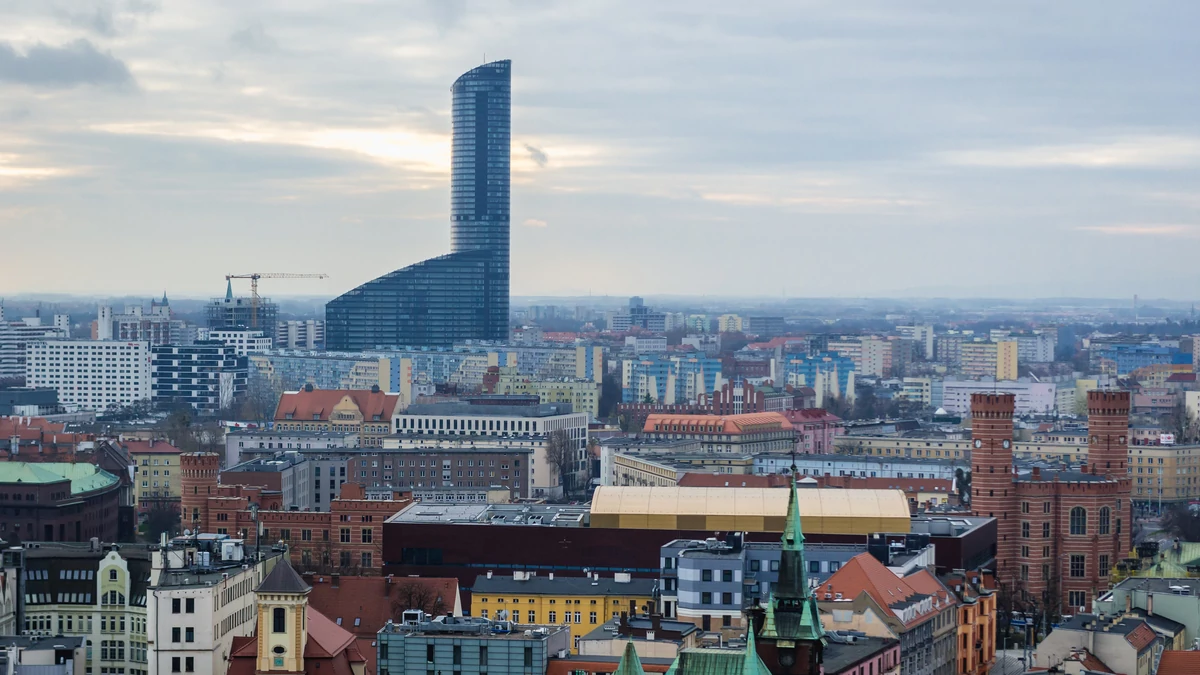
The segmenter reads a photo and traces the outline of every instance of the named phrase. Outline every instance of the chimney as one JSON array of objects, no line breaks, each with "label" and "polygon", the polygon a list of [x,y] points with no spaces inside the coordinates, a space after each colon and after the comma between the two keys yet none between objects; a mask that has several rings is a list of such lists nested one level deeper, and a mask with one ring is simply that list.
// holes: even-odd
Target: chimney
[{"label": "chimney", "polygon": [[155,439],[151,437],[148,442],[148,446],[149,448],[153,448],[154,447]]},{"label": "chimney", "polygon": [[1132,594],[1128,593],[1127,592],[1125,600],[1125,611],[1128,613],[1132,611]]},{"label": "chimney", "polygon": [[1040,480],[1041,476],[1040,467],[1036,466],[1032,468],[1032,477],[1034,481]]},{"label": "chimney", "polygon": [[1153,601],[1154,595],[1153,593],[1147,593],[1147,616],[1153,616],[1154,614]]},{"label": "chimney", "polygon": [[19,454],[20,434],[15,434],[10,437],[10,454],[15,455]]}]

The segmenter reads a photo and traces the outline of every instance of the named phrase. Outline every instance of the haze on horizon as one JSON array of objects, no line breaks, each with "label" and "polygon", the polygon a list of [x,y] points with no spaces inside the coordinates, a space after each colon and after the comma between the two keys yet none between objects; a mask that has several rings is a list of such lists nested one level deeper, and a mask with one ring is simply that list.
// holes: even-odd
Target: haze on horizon
[{"label": "haze on horizon", "polygon": [[1200,235],[1200,88],[1195,87],[1200,6],[1180,0],[1131,4],[1109,0],[1032,3],[765,2],[736,7],[720,2],[380,1],[211,3],[110,0],[50,3],[11,0],[0,7],[0,292],[220,296],[228,272],[326,272],[330,280],[263,283],[263,295],[336,295],[374,277],[446,251],[449,246],[450,84],[485,59],[513,59],[513,295],[690,295],[840,297],[1195,297]]}]

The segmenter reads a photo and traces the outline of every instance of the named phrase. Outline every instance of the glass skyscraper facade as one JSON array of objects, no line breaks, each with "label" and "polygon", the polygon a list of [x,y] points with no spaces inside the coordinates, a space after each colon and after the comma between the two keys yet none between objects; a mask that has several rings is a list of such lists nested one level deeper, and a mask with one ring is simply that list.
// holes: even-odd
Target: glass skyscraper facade
[{"label": "glass skyscraper facade", "polygon": [[356,350],[405,345],[449,345],[465,339],[506,340],[508,336],[509,293],[511,61],[505,60],[485,64],[463,74],[452,86],[453,138],[451,188],[452,252],[384,275],[351,290],[326,305],[326,347],[331,350]]}]

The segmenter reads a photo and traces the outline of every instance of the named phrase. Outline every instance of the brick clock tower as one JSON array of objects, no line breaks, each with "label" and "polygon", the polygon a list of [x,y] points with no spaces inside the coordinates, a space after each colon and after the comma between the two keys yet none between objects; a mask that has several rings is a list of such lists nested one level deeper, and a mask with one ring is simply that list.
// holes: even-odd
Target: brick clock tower
[{"label": "brick clock tower", "polygon": [[979,393],[972,395],[972,515],[997,518],[996,572],[998,581],[1026,606],[1057,602],[1060,612],[1069,613],[1090,609],[1093,598],[1108,589],[1112,566],[1131,549],[1131,481],[1128,475],[1128,444],[1129,392],[1120,391],[1089,391],[1089,454],[1081,470],[1014,472],[1012,450],[1014,395],[1007,393]]},{"label": "brick clock tower", "polygon": [[208,532],[208,498],[214,491],[218,484],[220,467],[220,454],[197,452],[180,454],[181,488],[181,528],[194,531]]}]

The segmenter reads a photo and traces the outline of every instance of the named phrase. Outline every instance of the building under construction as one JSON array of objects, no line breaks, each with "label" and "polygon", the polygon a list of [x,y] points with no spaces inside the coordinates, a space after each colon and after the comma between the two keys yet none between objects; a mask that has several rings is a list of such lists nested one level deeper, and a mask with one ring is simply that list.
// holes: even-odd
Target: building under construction
[{"label": "building under construction", "polygon": [[257,304],[257,319],[255,319],[255,304],[252,297],[234,297],[232,290],[232,285],[228,282],[226,294],[223,298],[213,298],[206,308],[208,329],[221,330],[250,329],[260,330],[274,341],[278,315],[278,305],[265,297],[259,297]]}]

